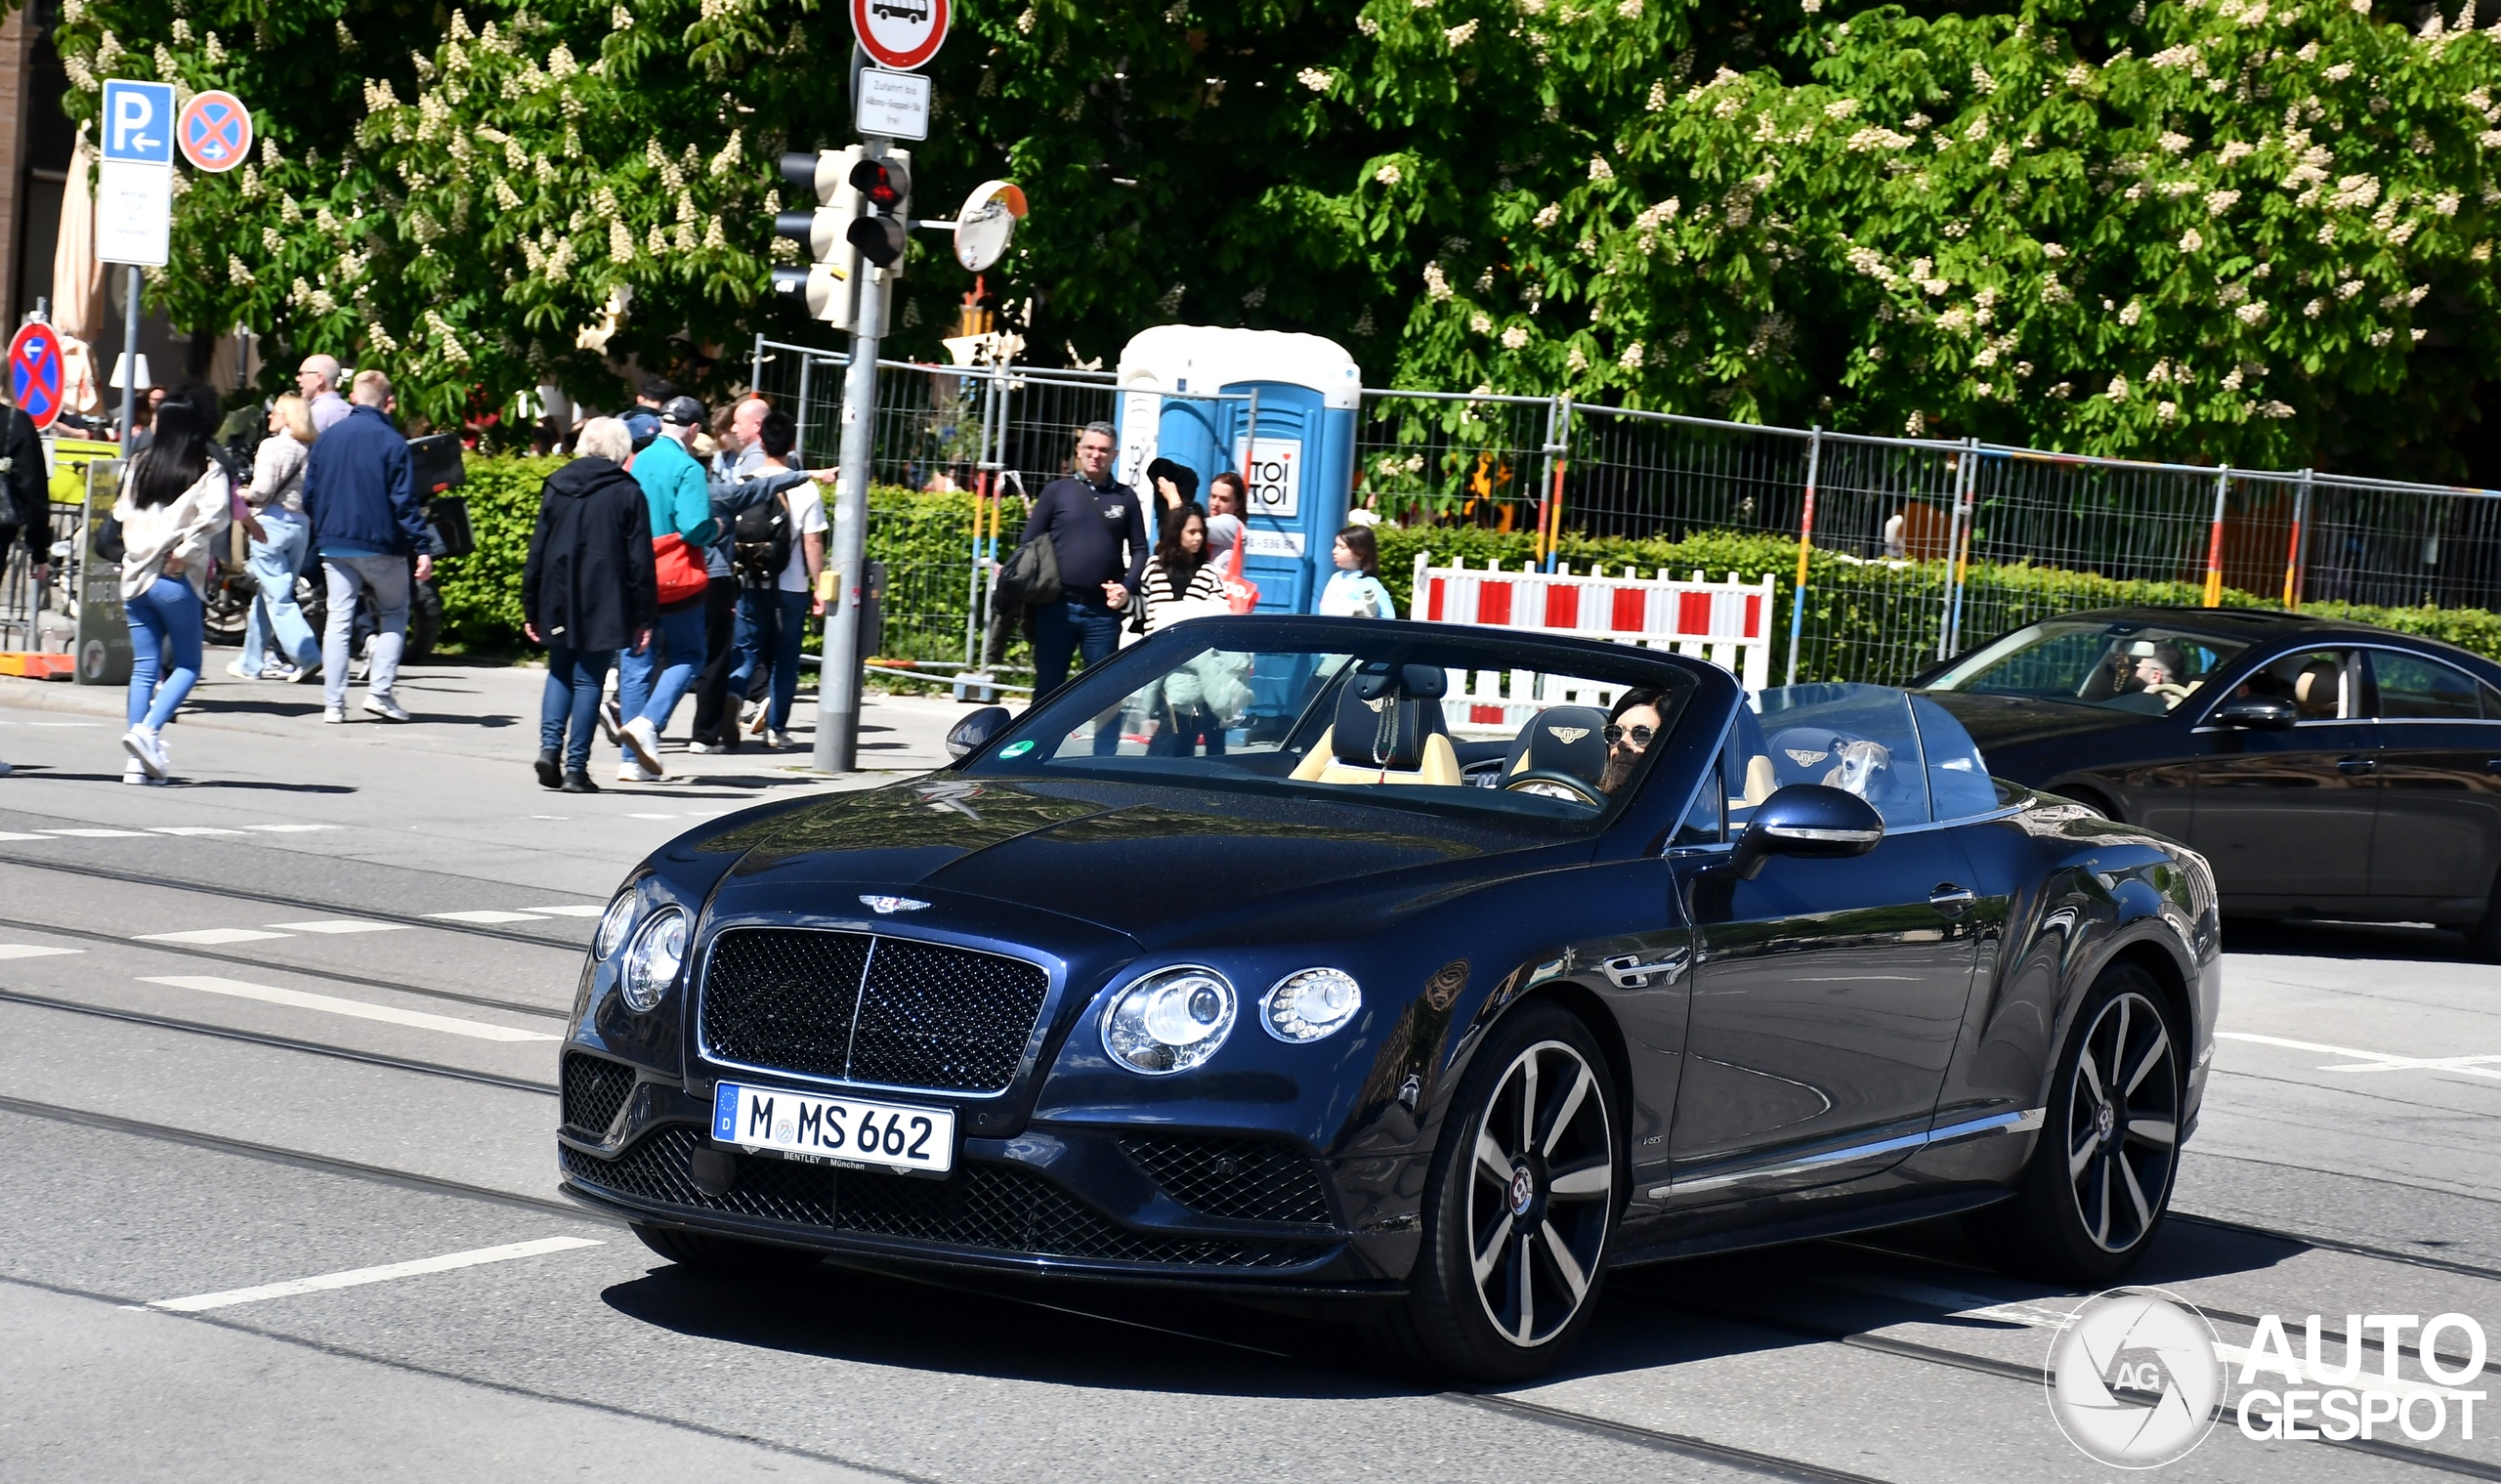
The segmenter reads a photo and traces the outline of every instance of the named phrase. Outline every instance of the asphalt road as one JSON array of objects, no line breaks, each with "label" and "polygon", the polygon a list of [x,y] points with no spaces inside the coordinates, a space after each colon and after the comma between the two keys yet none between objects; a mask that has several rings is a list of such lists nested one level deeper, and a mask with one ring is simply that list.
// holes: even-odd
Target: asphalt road
[{"label": "asphalt road", "polygon": [[[532,784],[533,674],[421,668],[403,684],[417,724],[321,727],[309,690],[216,681],[173,733],[179,787],[123,787],[113,697],[0,681],[0,1134],[9,1149],[0,1232],[0,1475],[10,1480],[655,1477],[979,1480],[1672,1479],[2086,1480],[2110,1476],[2064,1440],[2045,1405],[2040,1374],[2056,1322],[2080,1300],[1982,1271],[1944,1230],[1626,1272],[1564,1375],[1506,1392],[1435,1389],[1366,1367],[1336,1329],[1206,1303],[1009,1285],[976,1288],[835,1267],[763,1285],[682,1272],[554,1193],[555,1040],[598,906],[636,856],[703,816],[824,785],[794,753],[672,758],[671,782],[573,798]],[[2230,925],[2225,1015],[2203,1127],[2185,1155],[2176,1218],[2138,1277],[2198,1303],[2228,1344],[2249,1344],[2258,1317],[2363,1314],[2469,1314],[2501,1338],[2501,972],[2428,930]],[[2165,1475],[2193,1480],[2501,1479],[2500,1422],[2479,1410],[2476,1439],[2252,1443],[2226,1423]],[[934,762],[949,704],[876,701],[871,755],[904,771]]]}]

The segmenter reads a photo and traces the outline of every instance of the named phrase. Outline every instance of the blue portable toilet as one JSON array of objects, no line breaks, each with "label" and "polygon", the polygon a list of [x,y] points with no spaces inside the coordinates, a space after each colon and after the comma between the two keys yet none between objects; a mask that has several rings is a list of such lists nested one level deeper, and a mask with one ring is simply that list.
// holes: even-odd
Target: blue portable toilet
[{"label": "blue portable toilet", "polygon": [[1124,347],[1118,365],[1120,451],[1116,477],[1138,489],[1147,509],[1155,508],[1144,471],[1156,457],[1169,458],[1199,472],[1202,504],[1214,475],[1250,465],[1244,577],[1258,587],[1260,612],[1311,613],[1331,571],[1331,542],[1343,524],[1352,484],[1361,371],[1343,348],[1323,337],[1298,333],[1173,324],[1146,328]]}]

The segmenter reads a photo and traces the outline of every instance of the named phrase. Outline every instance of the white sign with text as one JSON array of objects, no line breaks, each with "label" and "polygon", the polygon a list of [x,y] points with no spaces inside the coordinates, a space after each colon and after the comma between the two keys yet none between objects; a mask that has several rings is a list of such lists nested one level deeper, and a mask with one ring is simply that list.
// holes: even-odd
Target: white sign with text
[{"label": "white sign with text", "polygon": [[[1249,489],[1249,514],[1283,519],[1295,519],[1299,513],[1299,474],[1303,445],[1300,439],[1262,438],[1251,442],[1248,468]],[[1234,468],[1239,471],[1244,469],[1244,446],[1238,439],[1234,446]]]},{"label": "white sign with text", "polygon": [[931,109],[932,82],[926,75],[871,68],[861,69],[855,121],[862,135],[921,142],[927,138]]},{"label": "white sign with text", "polygon": [[168,262],[173,175],[170,166],[107,159],[99,163],[96,202],[96,256],[101,262],[160,268]]}]

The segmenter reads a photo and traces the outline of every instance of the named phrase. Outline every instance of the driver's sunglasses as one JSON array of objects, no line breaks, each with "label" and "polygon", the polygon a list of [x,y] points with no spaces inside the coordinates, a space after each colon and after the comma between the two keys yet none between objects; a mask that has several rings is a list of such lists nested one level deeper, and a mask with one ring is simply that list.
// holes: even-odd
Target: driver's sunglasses
[{"label": "driver's sunglasses", "polygon": [[1621,745],[1629,737],[1634,746],[1644,748],[1651,742],[1655,735],[1654,728],[1636,725],[1629,729],[1610,723],[1600,734],[1609,747]]}]

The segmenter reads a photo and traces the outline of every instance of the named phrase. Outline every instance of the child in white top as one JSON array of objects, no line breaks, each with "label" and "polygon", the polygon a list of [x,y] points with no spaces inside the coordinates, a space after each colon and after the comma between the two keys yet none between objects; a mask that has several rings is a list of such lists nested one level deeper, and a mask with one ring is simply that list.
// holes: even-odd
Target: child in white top
[{"label": "child in white top", "polygon": [[1337,533],[1332,550],[1335,570],[1325,588],[1316,611],[1322,615],[1378,618],[1398,617],[1392,597],[1378,577],[1378,554],[1377,541],[1370,528],[1350,524]]}]

